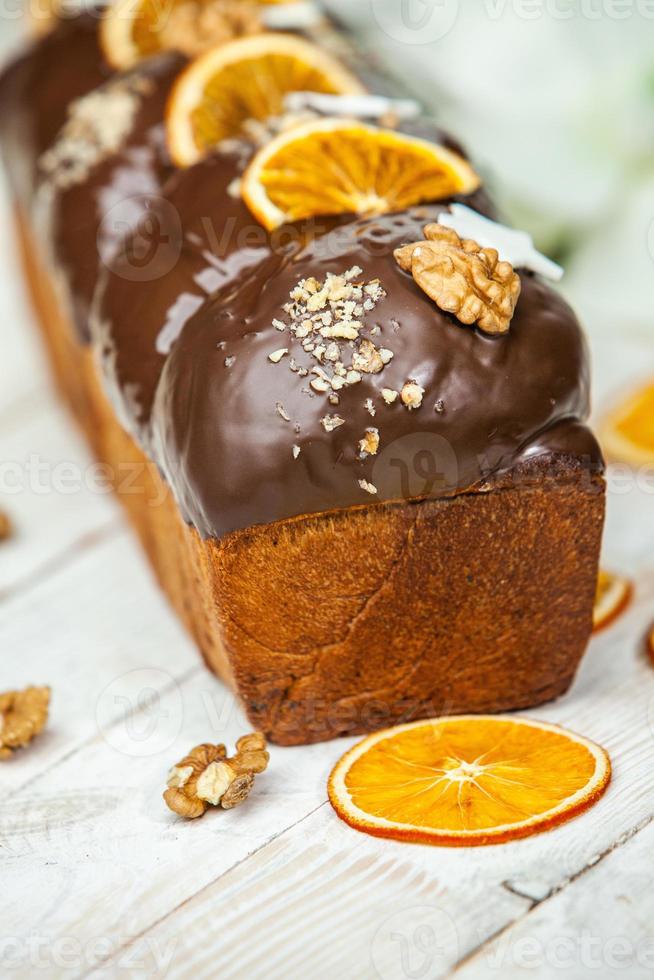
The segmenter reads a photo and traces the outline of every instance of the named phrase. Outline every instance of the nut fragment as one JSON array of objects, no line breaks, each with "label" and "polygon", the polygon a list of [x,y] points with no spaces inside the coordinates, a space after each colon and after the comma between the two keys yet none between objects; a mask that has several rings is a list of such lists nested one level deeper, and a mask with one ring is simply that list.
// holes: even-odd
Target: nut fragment
[{"label": "nut fragment", "polygon": [[507,332],[520,294],[521,282],[510,263],[500,261],[496,249],[481,247],[471,239],[461,239],[454,230],[438,224],[428,224],[424,229],[426,241],[409,244],[395,250],[395,259],[403,270],[411,273],[416,283],[444,311],[454,314],[462,323],[470,325],[476,323],[485,333],[498,334]]},{"label": "nut fragment", "polygon": [[421,406],[425,389],[415,381],[409,380],[404,385],[400,393],[401,402],[410,410],[416,409]]},{"label": "nut fragment", "polygon": [[337,415],[327,415],[321,419],[321,423],[326,432],[331,432],[345,423],[344,419]]},{"label": "nut fragment", "polygon": [[163,794],[165,802],[171,810],[184,817],[191,819],[202,816],[209,805],[230,809],[244,801],[251,791],[256,774],[263,772],[267,767],[269,759],[264,736],[259,732],[239,738],[236,744],[236,755],[228,759],[225,745],[205,743],[196,747],[170,770],[167,780],[168,789]]},{"label": "nut fragment", "polygon": [[36,687],[31,686],[23,690],[6,692],[0,695],[0,759],[7,759],[16,748],[24,747],[43,730],[47,721],[50,698],[50,688],[45,686]]},{"label": "nut fragment", "polygon": [[367,428],[362,439],[358,441],[360,457],[365,458],[369,455],[373,455],[377,454],[380,441],[379,430],[376,428]]},{"label": "nut fragment", "polygon": [[370,483],[364,479],[359,479],[358,483],[361,489],[370,494],[374,495],[378,493],[377,487]]}]

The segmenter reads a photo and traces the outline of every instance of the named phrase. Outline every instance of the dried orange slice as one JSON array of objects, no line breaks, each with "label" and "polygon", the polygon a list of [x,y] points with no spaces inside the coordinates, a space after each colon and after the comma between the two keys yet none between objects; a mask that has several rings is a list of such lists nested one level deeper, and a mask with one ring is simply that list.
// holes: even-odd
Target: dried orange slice
[{"label": "dried orange slice", "polygon": [[271,230],[286,222],[321,215],[354,214],[379,214],[404,209],[413,205],[471,192],[479,186],[481,180],[465,159],[443,146],[391,130],[379,128],[354,120],[328,118],[304,124],[283,133],[263,147],[252,160],[243,178],[242,194],[251,211],[264,226]]},{"label": "dried orange slice", "polygon": [[100,28],[100,41],[105,58],[115,69],[126,70],[143,59],[165,50],[176,50],[194,56],[214,45],[224,43],[235,38],[259,32],[263,27],[256,0],[165,0],[117,0],[105,9]]},{"label": "dried orange slice", "polygon": [[654,382],[650,382],[639,388],[605,419],[600,432],[600,439],[607,456],[614,460],[636,465],[645,465],[654,463]]},{"label": "dried orange slice", "polygon": [[597,744],[554,725],[517,717],[471,715],[439,718],[406,724],[370,735],[343,756],[330,775],[328,790],[330,800],[338,815],[352,827],[375,836],[446,846],[467,846],[500,843],[548,830],[586,810],[601,797],[611,779],[611,765],[607,753]]},{"label": "dried orange slice", "polygon": [[629,604],[633,593],[633,586],[630,580],[604,570],[600,570],[598,580],[595,603],[593,613],[593,631],[597,632],[614,622]]},{"label": "dried orange slice", "polygon": [[241,134],[245,123],[251,120],[262,121],[282,113],[285,94],[296,91],[307,91],[331,94],[358,94],[365,91],[358,80],[337,61],[317,46],[296,36],[278,33],[264,33],[212,49],[197,59],[180,75],[171,94],[167,112],[167,132],[169,148],[174,161],[180,166],[190,166],[223,140]]},{"label": "dried orange slice", "polygon": [[651,660],[654,662],[654,627],[653,625],[648,634],[646,641],[646,646],[647,652]]}]

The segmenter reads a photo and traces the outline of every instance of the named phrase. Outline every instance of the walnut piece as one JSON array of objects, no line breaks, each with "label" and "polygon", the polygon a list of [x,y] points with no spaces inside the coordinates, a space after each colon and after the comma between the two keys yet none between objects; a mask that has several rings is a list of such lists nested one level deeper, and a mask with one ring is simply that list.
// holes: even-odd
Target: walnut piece
[{"label": "walnut piece", "polygon": [[362,458],[365,458],[369,455],[376,455],[378,451],[380,440],[379,430],[376,428],[367,428],[362,439],[359,440],[359,453]]},{"label": "walnut piece", "polygon": [[414,380],[408,380],[404,385],[400,393],[401,402],[410,410],[418,409],[422,404],[423,397],[425,389]]},{"label": "walnut piece", "polygon": [[225,745],[205,743],[197,746],[183,759],[170,769],[167,780],[168,789],[163,794],[165,802],[172,811],[188,819],[193,819],[202,816],[210,805],[230,809],[244,802],[253,787],[255,776],[266,769],[269,761],[265,738],[262,733],[254,733],[241,737],[236,743],[236,755],[228,759]]},{"label": "walnut piece", "polygon": [[45,686],[37,687],[31,686],[21,691],[12,691],[0,694],[0,759],[8,759],[16,748],[24,747],[43,730],[47,721],[50,698],[50,688]]},{"label": "walnut piece", "polygon": [[444,311],[454,314],[460,322],[469,325],[476,324],[487,334],[502,334],[508,331],[521,289],[520,279],[509,262],[500,261],[496,249],[481,247],[471,239],[461,239],[453,229],[432,223],[424,227],[425,241],[409,244],[395,250],[395,259],[403,270],[411,273],[416,283]]}]

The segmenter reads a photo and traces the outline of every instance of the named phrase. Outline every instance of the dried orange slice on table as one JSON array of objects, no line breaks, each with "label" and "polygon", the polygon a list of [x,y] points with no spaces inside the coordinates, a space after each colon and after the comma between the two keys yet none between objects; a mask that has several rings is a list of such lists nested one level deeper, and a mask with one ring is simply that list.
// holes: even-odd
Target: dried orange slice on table
[{"label": "dried orange slice on table", "polygon": [[143,59],[167,50],[178,50],[190,56],[196,55],[210,47],[246,35],[255,34],[264,29],[256,0],[164,0],[117,0],[104,11],[100,29],[100,41],[103,52],[110,65],[120,70],[129,69]]},{"label": "dried orange slice on table", "polygon": [[447,148],[423,139],[353,120],[327,118],[298,126],[274,138],[256,154],[245,173],[242,184],[242,194],[251,211],[267,229],[272,230],[287,221],[299,220],[320,215],[357,214],[379,214],[402,210],[414,205],[474,191],[480,184],[480,178],[465,159]]},{"label": "dried orange slice on table", "polygon": [[506,842],[547,830],[587,810],[603,794],[611,778],[611,765],[607,754],[599,745],[557,726],[518,717],[500,716],[458,716],[415,722],[372,734],[346,753],[333,770],[328,785],[330,801],[339,816],[352,827],[375,836],[445,846],[472,846]]},{"label": "dried orange slice on table", "polygon": [[604,570],[600,570],[598,580],[595,603],[593,613],[593,631],[597,632],[614,622],[629,604],[633,593],[633,585],[629,579]]},{"label": "dried orange slice on table", "polygon": [[649,382],[635,391],[612,412],[608,415],[600,429],[600,440],[607,455],[610,459],[636,465],[645,465],[654,463],[654,382]]},{"label": "dried orange slice on table", "polygon": [[304,91],[325,94],[361,94],[364,90],[359,81],[337,61],[317,46],[296,36],[278,33],[266,33],[238,40],[210,50],[195,61],[180,75],[171,94],[167,112],[167,130],[169,147],[174,161],[180,166],[190,166],[225,139],[242,134],[244,125],[251,120],[262,121],[283,113],[285,96],[291,92]]},{"label": "dried orange slice on table", "polygon": [[647,636],[646,641],[646,649],[649,656],[654,664],[654,624],[650,630]]}]

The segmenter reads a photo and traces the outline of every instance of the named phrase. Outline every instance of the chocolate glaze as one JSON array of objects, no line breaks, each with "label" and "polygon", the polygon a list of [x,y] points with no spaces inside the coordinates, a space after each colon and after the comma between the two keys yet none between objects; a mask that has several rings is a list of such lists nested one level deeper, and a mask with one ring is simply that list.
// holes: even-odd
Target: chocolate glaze
[{"label": "chocolate glaze", "polygon": [[[99,349],[111,397],[125,426],[144,444],[149,445],[149,420],[156,387],[170,348],[186,324],[210,297],[241,280],[251,269],[264,278],[269,267],[277,268],[275,258],[288,262],[307,240],[352,222],[353,217],[327,218],[285,226],[271,236],[253,217],[232,185],[252,155],[252,148],[243,143],[174,175],[148,210],[148,219],[124,240],[119,254],[102,273],[91,318],[91,331]],[[492,206],[482,189],[465,201],[485,214],[493,215]],[[443,137],[432,125],[430,132],[431,139]]]},{"label": "chocolate glaze", "polygon": [[[121,77],[120,82],[133,80],[142,85],[143,91],[135,100],[137,108],[127,136],[117,151],[103,156],[83,180],[59,187],[55,176],[43,174],[43,163],[39,170],[40,188],[37,221],[43,240],[49,243],[54,265],[63,283],[63,292],[81,340],[88,341],[90,307],[101,269],[114,262],[119,245],[129,229],[137,226],[140,218],[155,206],[163,183],[173,170],[166,147],[163,118],[166,103],[172,83],[187,62],[183,57],[171,53],[150,59],[136,70]],[[109,98],[115,79],[96,90]],[[65,139],[61,131],[57,140]]]},{"label": "chocolate glaze", "polygon": [[[491,338],[441,312],[394,262],[393,247],[422,237],[423,224],[436,218],[446,202],[372,220],[348,216],[287,226],[272,238],[255,222],[233,186],[252,150],[242,147],[211,157],[192,169],[173,175],[159,194],[170,167],[164,151],[162,124],[165,97],[181,60],[164,55],[143,69],[155,85],[134,117],[127,139],[79,184],[51,197],[44,213],[55,266],[67,282],[80,335],[84,338],[92,294],[91,333],[102,360],[108,391],[123,422],[155,459],[178,499],[184,516],[205,537],[294,517],[383,502],[484,491],[514,483],[517,475],[540,480],[548,469],[564,475],[568,466],[599,472],[603,465],[596,441],[584,424],[589,408],[588,360],[584,339],[574,315],[561,298],[530,273],[522,271],[522,292],[508,335]],[[21,203],[31,204],[38,181],[37,164],[65,121],[69,103],[99,86],[109,76],[98,50],[96,16],[84,15],[60,24],[0,78],[0,131],[15,192]],[[364,337],[377,324],[381,330],[374,342],[393,351],[394,359],[380,372],[342,390],[336,407],[289,369],[289,357],[274,365],[267,355],[281,346],[310,370],[314,365],[295,338],[272,327],[295,285],[304,277],[340,274],[357,264],[366,280],[379,279],[387,295],[365,319]],[[96,255],[98,232],[117,203],[136,197],[136,207],[125,215],[133,229],[117,249],[113,234],[103,264]],[[398,401],[388,406],[379,395],[383,386],[399,390],[409,378],[426,389],[421,407],[411,412]],[[361,459],[358,442],[372,426],[380,433],[379,453]],[[465,202],[488,214],[493,211],[483,191]],[[338,413],[346,424],[326,433],[320,419]],[[358,485],[361,479],[378,488],[372,496]]]},{"label": "chocolate glaze", "polygon": [[147,442],[147,429],[155,390],[167,353],[189,318],[213,293],[241,276],[251,266],[257,267],[270,254],[270,238],[254,220],[239,195],[230,194],[228,188],[241,169],[245,158],[245,147],[232,153],[216,155],[172,178],[162,196],[153,202],[146,221],[141,221],[135,232],[127,237],[119,254],[103,273],[96,295],[91,327],[102,361],[111,396],[125,425],[143,442]]},{"label": "chocolate glaze", "polygon": [[[230,290],[217,294],[188,322],[165,365],[157,391],[153,419],[154,444],[159,464],[175,491],[184,513],[202,535],[219,537],[236,529],[286,518],[397,499],[444,495],[468,490],[534,456],[550,453],[547,433],[555,430],[554,451],[578,458],[584,455],[591,470],[602,467],[598,445],[581,423],[589,412],[589,376],[586,346],[576,318],[564,301],[532,274],[522,273],[522,292],[508,335],[490,338],[443,313],[394,262],[393,247],[421,238],[424,222],[436,217],[438,205],[378,219],[353,221],[313,241],[292,258],[274,257]],[[272,327],[273,318],[284,319],[283,306],[295,285],[304,277],[339,274],[358,264],[366,281],[379,278],[387,294],[365,321],[367,328],[379,323],[382,332],[374,341],[394,351],[394,359],[379,374],[365,375],[360,383],[342,390],[339,407],[330,406],[325,395],[305,393],[307,382],[289,369],[289,358],[270,364],[268,354],[284,345],[300,364],[313,366],[297,339]],[[417,380],[426,390],[421,408],[411,412],[398,401],[388,407],[380,396],[382,386],[400,390],[407,379]],[[379,429],[379,454],[360,460],[357,445],[367,428]],[[335,412],[347,421],[341,427],[326,433],[320,419]],[[362,478],[379,489],[373,498],[358,485]],[[285,421],[275,407],[280,403],[292,421]],[[291,452],[294,444],[302,450],[296,460]],[[364,405],[372,398],[374,418]]]},{"label": "chocolate glaze", "polygon": [[111,74],[98,48],[98,12],[90,11],[58,22],[48,34],[35,40],[0,76],[0,140],[4,159],[16,197],[23,206],[30,206],[37,185],[36,176],[38,159],[51,145],[65,120],[70,103],[99,86]]}]

